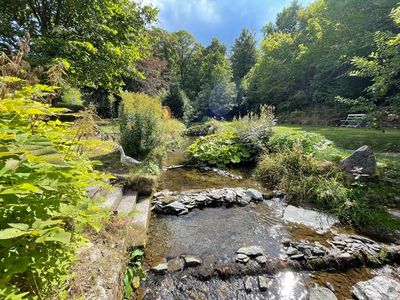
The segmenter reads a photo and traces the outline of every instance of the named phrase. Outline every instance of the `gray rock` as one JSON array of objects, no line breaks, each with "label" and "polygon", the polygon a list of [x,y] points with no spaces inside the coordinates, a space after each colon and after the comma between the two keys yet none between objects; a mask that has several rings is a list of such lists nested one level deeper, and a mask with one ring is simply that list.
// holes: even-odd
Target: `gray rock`
[{"label": "gray rock", "polygon": [[286,253],[289,257],[290,256],[298,254],[299,251],[295,248],[294,247],[289,247],[286,251]]},{"label": "gray rock", "polygon": [[244,254],[248,256],[255,256],[264,255],[264,251],[261,247],[257,246],[250,246],[246,247],[242,247],[239,249],[237,251],[238,254]]},{"label": "gray rock", "polygon": [[186,265],[191,267],[193,266],[197,266],[202,264],[202,261],[200,257],[199,256],[189,255],[183,255],[182,257],[184,260]]},{"label": "gray rock", "polygon": [[269,285],[270,279],[264,276],[258,276],[258,282],[260,291],[265,291],[267,290]]},{"label": "gray rock", "polygon": [[376,276],[368,281],[360,282],[353,286],[352,291],[353,295],[359,300],[372,300],[385,299],[389,300],[394,299],[400,299],[400,282],[389,277],[385,276]]},{"label": "gray rock", "polygon": [[256,261],[260,264],[266,264],[267,262],[267,257],[263,255],[258,256],[256,257]]},{"label": "gray rock", "polygon": [[174,272],[179,271],[184,269],[184,264],[183,260],[182,260],[178,258],[170,260],[169,260],[167,264],[168,264],[168,271]]},{"label": "gray rock", "polygon": [[294,260],[298,260],[304,258],[304,254],[302,253],[298,253],[300,254],[293,255],[289,257]]},{"label": "gray rock", "polygon": [[253,288],[252,281],[250,277],[246,277],[248,278],[245,278],[244,283],[244,285],[246,292],[251,292]]},{"label": "gray rock", "polygon": [[186,208],[186,206],[182,203],[178,201],[175,201],[171,203],[166,206],[167,210],[168,208],[173,210],[175,211],[178,212],[184,211]]},{"label": "gray rock", "polygon": [[[371,178],[375,178],[378,173],[376,160],[371,148],[365,145],[355,151],[348,157],[342,160],[340,163],[341,168],[353,177],[353,179],[357,178],[357,173],[362,174],[366,174]],[[359,170],[357,171],[354,170]]]},{"label": "gray rock", "polygon": [[240,262],[247,263],[250,259],[247,255],[243,254],[239,254],[241,253],[237,254],[236,259],[236,260]]},{"label": "gray rock", "polygon": [[152,272],[153,271],[156,273],[163,273],[167,271],[168,269],[168,265],[165,261],[164,263],[159,264],[152,268]]},{"label": "gray rock", "polygon": [[231,190],[230,191],[229,189],[225,195],[225,201],[229,202],[227,203],[232,203],[236,201],[236,193]]},{"label": "gray rock", "polygon": [[312,288],[309,291],[309,300],[337,300],[337,298],[333,292],[329,289],[324,287],[318,287],[320,286]]},{"label": "gray rock", "polygon": [[263,199],[263,194],[258,191],[254,189],[248,189],[247,191],[246,189],[246,194],[252,198],[253,200],[258,201],[262,201]]}]

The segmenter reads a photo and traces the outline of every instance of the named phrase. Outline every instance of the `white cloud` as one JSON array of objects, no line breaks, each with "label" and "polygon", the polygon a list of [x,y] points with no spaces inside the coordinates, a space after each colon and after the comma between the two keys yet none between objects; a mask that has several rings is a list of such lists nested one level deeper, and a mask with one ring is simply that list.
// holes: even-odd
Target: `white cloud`
[{"label": "white cloud", "polygon": [[210,24],[216,24],[221,22],[222,18],[219,13],[217,7],[216,3],[211,0],[142,0],[142,4],[151,5],[160,9],[160,13],[159,17],[162,23],[168,24],[172,22],[176,22],[178,21],[184,24],[188,22],[192,22],[194,20]]}]

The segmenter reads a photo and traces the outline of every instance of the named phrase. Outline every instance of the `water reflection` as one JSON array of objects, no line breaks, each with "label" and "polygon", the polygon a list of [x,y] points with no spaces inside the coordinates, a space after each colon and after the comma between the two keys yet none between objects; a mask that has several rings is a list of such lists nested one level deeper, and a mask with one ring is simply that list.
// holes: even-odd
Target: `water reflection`
[{"label": "water reflection", "polygon": [[296,300],[307,299],[308,293],[306,288],[303,282],[303,276],[297,273],[290,271],[280,272],[271,282],[268,291],[268,299],[291,300]]}]

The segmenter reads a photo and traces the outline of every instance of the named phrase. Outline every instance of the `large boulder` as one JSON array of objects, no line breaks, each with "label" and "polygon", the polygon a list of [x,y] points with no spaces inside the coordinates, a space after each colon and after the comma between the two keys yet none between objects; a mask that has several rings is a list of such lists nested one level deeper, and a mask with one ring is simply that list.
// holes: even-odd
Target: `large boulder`
[{"label": "large boulder", "polygon": [[400,282],[392,278],[385,275],[379,275],[381,276],[376,276],[368,281],[360,282],[353,286],[352,292],[356,299],[361,300],[395,299],[400,299]]},{"label": "large boulder", "polygon": [[354,179],[376,179],[378,176],[378,172],[376,160],[372,150],[369,146],[365,145],[355,151],[348,157],[342,160],[340,163],[341,168],[347,173]]}]

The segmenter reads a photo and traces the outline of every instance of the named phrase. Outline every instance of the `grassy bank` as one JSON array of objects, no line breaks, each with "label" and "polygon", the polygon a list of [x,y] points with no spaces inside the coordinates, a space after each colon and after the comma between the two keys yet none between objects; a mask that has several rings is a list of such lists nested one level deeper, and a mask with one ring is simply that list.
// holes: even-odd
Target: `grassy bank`
[{"label": "grassy bank", "polygon": [[302,125],[281,125],[274,128],[275,132],[285,132],[302,130],[320,134],[333,141],[337,147],[354,150],[364,145],[368,145],[371,146],[374,152],[400,152],[400,130],[394,129],[388,129],[384,132],[373,129],[365,128],[351,128],[329,127]]}]

